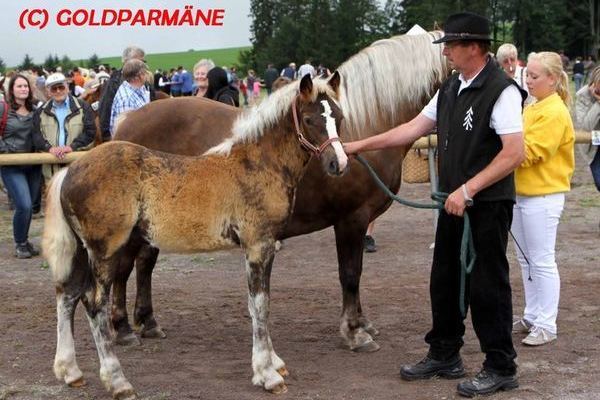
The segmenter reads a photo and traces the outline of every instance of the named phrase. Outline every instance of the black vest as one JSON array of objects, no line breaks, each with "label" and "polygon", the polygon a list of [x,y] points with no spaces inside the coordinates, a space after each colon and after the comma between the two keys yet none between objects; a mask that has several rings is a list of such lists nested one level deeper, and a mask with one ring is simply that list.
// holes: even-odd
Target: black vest
[{"label": "black vest", "polygon": [[[438,149],[439,159],[439,182],[441,191],[451,193],[486,167],[502,149],[501,139],[489,125],[493,108],[502,91],[511,84],[517,83],[510,79],[490,60],[472,83],[457,96],[460,83],[458,74],[454,74],[445,81],[439,91],[437,106]],[[480,192],[473,198],[477,201],[515,200],[514,178],[512,173]]]}]

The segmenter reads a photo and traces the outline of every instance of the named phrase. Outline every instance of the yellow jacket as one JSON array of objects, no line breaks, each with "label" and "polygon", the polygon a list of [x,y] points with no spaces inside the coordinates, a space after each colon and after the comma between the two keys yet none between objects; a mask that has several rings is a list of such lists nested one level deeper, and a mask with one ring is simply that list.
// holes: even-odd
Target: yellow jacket
[{"label": "yellow jacket", "polygon": [[523,122],[526,158],[524,162],[515,171],[516,194],[526,196],[536,196],[569,191],[571,178],[574,170],[574,144],[575,140],[573,124],[568,109],[558,94],[554,93],[543,100],[530,105],[525,108],[523,116]]}]

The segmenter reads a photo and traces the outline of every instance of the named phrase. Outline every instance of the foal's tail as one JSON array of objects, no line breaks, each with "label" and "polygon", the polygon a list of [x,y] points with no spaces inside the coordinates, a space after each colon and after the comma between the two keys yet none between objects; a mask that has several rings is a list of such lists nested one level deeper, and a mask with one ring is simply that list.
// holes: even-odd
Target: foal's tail
[{"label": "foal's tail", "polygon": [[77,248],[77,242],[74,234],[65,217],[61,202],[61,190],[63,182],[68,171],[68,168],[64,168],[55,174],[50,183],[47,194],[45,216],[44,229],[42,241],[43,254],[50,266],[52,272],[53,278],[56,283],[65,283],[71,274],[73,257]]}]

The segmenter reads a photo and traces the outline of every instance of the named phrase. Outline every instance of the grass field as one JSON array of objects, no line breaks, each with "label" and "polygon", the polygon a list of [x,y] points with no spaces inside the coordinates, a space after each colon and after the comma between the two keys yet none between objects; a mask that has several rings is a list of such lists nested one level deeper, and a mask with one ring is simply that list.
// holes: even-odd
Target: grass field
[{"label": "grass field", "polygon": [[[146,59],[148,65],[151,71],[158,69],[165,69],[176,68],[180,65],[191,71],[195,63],[204,58],[212,59],[217,66],[231,66],[239,63],[238,57],[241,51],[250,49],[252,47],[238,47],[231,48],[208,50],[191,50],[183,52],[147,54]],[[116,67],[121,67],[121,56],[115,57],[101,58],[101,62]]]}]

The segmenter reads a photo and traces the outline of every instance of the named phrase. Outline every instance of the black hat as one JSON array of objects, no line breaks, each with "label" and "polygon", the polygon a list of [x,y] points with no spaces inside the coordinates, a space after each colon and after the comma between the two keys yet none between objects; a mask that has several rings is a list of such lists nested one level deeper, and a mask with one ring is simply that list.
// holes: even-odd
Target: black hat
[{"label": "black hat", "polygon": [[491,41],[490,32],[489,21],[487,18],[477,14],[468,12],[464,12],[460,13],[454,14],[448,17],[444,25],[444,31],[445,35],[432,43],[436,44],[450,41],[467,40]]}]

